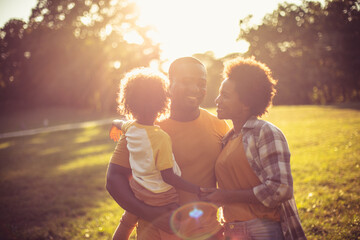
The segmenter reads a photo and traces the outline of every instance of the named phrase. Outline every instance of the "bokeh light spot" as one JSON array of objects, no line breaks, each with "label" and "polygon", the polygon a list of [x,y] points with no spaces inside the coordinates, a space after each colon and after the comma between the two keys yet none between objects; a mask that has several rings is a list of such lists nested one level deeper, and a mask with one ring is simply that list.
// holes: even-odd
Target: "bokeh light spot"
[{"label": "bokeh light spot", "polygon": [[189,216],[193,218],[198,218],[203,215],[203,211],[199,209],[196,208],[196,207],[191,211],[189,212]]},{"label": "bokeh light spot", "polygon": [[176,235],[182,239],[190,239],[194,240],[207,239],[215,234],[220,230],[221,226],[217,219],[218,207],[212,203],[202,202],[193,202],[184,205],[179,208],[175,210],[171,217],[170,221],[170,225],[173,231]]}]

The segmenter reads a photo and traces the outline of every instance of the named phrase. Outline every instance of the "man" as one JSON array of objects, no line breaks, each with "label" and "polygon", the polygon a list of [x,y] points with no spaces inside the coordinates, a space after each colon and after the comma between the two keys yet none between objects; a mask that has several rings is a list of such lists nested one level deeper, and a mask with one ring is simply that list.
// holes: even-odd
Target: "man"
[{"label": "man", "polygon": [[[182,172],[182,178],[192,183],[202,187],[216,187],[216,182],[214,168],[216,159],[221,150],[221,140],[228,130],[228,126],[225,121],[218,120],[215,116],[200,108],[200,105],[204,98],[206,93],[206,70],[204,65],[197,59],[190,57],[184,57],[174,61],[169,68],[170,90],[171,105],[170,110],[170,118],[158,123],[161,128],[171,136],[173,151],[176,160]],[[138,223],[138,239],[159,239],[157,228],[170,232],[169,223],[169,217],[171,213],[171,209],[166,207],[154,207],[146,205],[142,202],[136,199],[129,186],[128,178],[131,174],[129,163],[129,154],[126,145],[126,138],[121,138],[110,161],[107,176],[107,190],[117,203],[123,208],[141,218]],[[181,205],[199,200],[196,195],[178,190]]]}]

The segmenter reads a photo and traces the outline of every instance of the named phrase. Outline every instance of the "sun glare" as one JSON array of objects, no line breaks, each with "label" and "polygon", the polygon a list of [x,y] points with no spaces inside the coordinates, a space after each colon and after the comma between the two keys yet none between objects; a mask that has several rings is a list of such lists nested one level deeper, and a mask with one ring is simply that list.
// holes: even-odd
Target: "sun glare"
[{"label": "sun glare", "polygon": [[140,45],[144,42],[144,40],[135,30],[131,30],[133,31],[130,31],[124,34],[124,39],[126,42]]},{"label": "sun glare", "polygon": [[113,61],[113,66],[115,69],[119,69],[121,66],[121,62],[119,61],[115,61],[114,63]]},{"label": "sun glare", "polygon": [[[238,21],[243,16],[239,15],[230,16],[222,10],[222,5],[226,7],[226,2],[218,1],[211,2],[202,0],[194,1],[155,0],[151,1],[139,0],[137,2],[140,8],[140,24],[154,25],[157,31],[156,33],[151,33],[151,38],[155,41],[160,43],[163,54],[162,56],[164,60],[197,53],[203,53],[209,51],[213,51],[216,57],[222,57],[228,54],[236,52],[246,52],[248,47],[246,42],[240,43],[236,41],[239,30],[238,25]],[[229,26],[229,18],[233,18],[233,24]]]},{"label": "sun glare", "polygon": [[[211,51],[214,53],[215,57],[220,58],[232,53],[243,53],[248,50],[249,44],[245,41],[236,41],[240,32],[239,21],[249,15],[253,15],[251,23],[255,24],[259,24],[264,15],[277,8],[278,3],[282,0],[267,0],[249,1],[227,0],[215,0],[211,1],[205,0],[151,0],[134,0],[139,7],[140,11],[140,18],[138,24],[143,26],[148,25],[154,26],[156,29],[147,35],[156,43],[160,43],[162,51],[162,60],[172,60],[178,57]],[[288,2],[301,2],[301,0],[288,0]]]}]

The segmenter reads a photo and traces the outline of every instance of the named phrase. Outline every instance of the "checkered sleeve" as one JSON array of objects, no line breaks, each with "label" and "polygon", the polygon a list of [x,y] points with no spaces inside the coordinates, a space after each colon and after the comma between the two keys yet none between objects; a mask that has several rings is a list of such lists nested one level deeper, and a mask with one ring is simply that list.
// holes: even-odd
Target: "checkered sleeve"
[{"label": "checkered sleeve", "polygon": [[261,165],[261,180],[262,184],[255,187],[253,191],[258,200],[268,207],[275,208],[285,201],[292,198],[293,194],[293,182],[290,165],[290,153],[288,145],[284,135],[278,128],[270,124],[265,124],[260,128],[257,144],[259,157],[259,161]]}]

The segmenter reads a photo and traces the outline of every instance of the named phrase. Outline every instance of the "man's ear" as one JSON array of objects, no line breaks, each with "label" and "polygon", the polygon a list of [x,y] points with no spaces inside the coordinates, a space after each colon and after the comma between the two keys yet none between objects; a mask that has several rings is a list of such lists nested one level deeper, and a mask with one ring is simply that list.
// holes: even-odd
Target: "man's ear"
[{"label": "man's ear", "polygon": [[169,83],[170,81],[169,86],[167,93],[167,96],[170,98],[172,96],[173,88],[173,81],[171,80],[170,79]]}]

